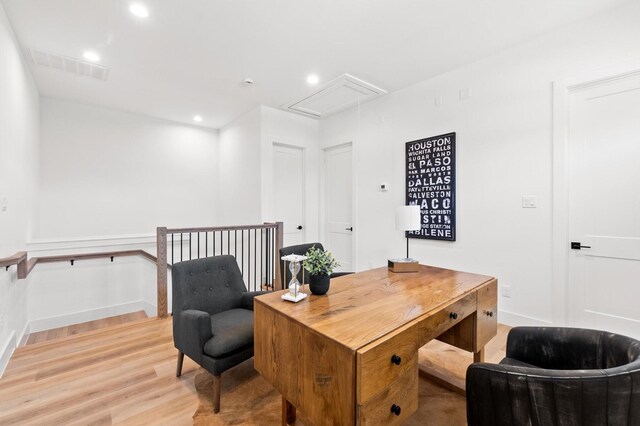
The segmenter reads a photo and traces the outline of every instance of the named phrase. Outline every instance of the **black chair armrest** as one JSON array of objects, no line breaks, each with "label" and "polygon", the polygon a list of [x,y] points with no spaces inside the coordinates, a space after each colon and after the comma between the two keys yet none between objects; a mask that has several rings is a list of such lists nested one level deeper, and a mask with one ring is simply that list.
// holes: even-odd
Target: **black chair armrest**
[{"label": "black chair armrest", "polygon": [[574,328],[548,327],[515,327],[508,333],[506,352],[506,356],[541,368],[567,370],[605,368],[601,365],[602,351],[601,341],[602,333],[598,331]]},{"label": "black chair armrest", "polygon": [[252,310],[253,310],[253,300],[255,296],[257,296],[268,293],[268,291],[254,291],[252,292],[246,292],[242,293],[241,298],[241,307],[245,309]]},{"label": "black chair armrest", "polygon": [[353,274],[355,272],[335,272],[330,275],[330,278],[336,278],[347,275]]},{"label": "black chair armrest", "polygon": [[[195,310],[187,310],[174,314],[174,334],[177,348],[199,364],[202,358],[204,344],[213,337],[211,322],[211,316],[206,312]],[[175,319],[175,315],[180,317]]]}]

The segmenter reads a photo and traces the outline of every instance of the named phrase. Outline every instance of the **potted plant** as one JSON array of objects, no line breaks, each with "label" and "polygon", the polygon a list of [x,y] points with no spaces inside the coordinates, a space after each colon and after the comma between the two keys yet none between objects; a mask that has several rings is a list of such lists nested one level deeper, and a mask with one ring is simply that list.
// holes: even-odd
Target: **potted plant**
[{"label": "potted plant", "polygon": [[309,274],[309,288],[312,293],[316,295],[325,295],[329,289],[330,280],[330,276],[334,269],[340,265],[335,259],[330,252],[312,246],[305,255],[307,258],[304,262],[304,268]]}]

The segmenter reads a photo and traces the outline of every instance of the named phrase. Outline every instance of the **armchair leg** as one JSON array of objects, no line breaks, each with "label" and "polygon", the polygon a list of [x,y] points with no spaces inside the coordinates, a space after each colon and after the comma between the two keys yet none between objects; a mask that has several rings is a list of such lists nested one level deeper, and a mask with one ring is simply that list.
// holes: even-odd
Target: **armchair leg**
[{"label": "armchair leg", "polygon": [[221,375],[214,375],[213,378],[213,397],[214,409],[214,413],[218,413],[220,410],[220,399],[221,379]]},{"label": "armchair leg", "polygon": [[184,357],[184,353],[180,351],[178,351],[177,368],[176,373],[176,377],[180,377],[181,375]]}]

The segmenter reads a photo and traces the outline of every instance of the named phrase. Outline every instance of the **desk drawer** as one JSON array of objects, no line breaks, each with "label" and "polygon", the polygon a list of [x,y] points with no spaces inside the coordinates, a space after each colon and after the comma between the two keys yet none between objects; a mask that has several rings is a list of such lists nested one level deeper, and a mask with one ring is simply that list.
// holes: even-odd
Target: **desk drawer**
[{"label": "desk drawer", "polygon": [[416,369],[417,363],[418,339],[418,325],[414,323],[407,325],[359,350],[357,354],[357,404],[363,404],[405,373]]},{"label": "desk drawer", "polygon": [[414,365],[394,382],[381,392],[362,405],[358,406],[358,425],[395,425],[400,424],[417,410],[418,406],[418,381],[419,377],[416,362]]},{"label": "desk drawer", "polygon": [[495,279],[477,290],[477,346],[476,350],[485,346],[497,333],[497,282]]},{"label": "desk drawer", "polygon": [[438,312],[426,318],[420,322],[419,337],[419,347],[421,347],[430,341],[439,336],[471,315],[476,309],[476,292],[472,293],[446,307]]}]

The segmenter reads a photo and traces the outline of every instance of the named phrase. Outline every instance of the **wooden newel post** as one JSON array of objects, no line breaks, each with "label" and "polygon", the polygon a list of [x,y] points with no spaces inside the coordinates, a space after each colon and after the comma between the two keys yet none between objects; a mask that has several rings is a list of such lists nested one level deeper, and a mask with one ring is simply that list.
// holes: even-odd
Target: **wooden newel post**
[{"label": "wooden newel post", "polygon": [[280,259],[279,253],[279,249],[283,248],[283,222],[276,222],[275,250],[275,260],[276,282],[278,287],[273,289],[279,290],[284,288],[283,279],[281,268],[282,263]]},{"label": "wooden newel post", "polygon": [[168,314],[167,299],[167,231],[167,227],[158,227],[157,230],[157,318],[166,318]]}]

